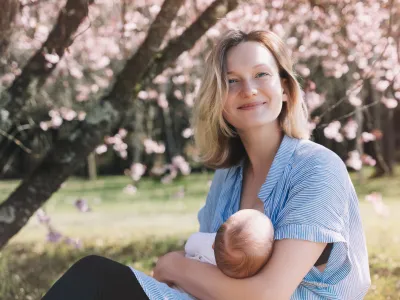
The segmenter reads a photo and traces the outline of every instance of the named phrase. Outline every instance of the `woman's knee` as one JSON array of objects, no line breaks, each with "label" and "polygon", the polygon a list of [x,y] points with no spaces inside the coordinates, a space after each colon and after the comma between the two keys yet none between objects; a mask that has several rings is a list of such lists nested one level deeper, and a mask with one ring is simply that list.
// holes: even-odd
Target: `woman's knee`
[{"label": "woman's knee", "polygon": [[103,262],[103,258],[101,256],[95,255],[89,255],[80,259],[76,262],[75,262],[73,266],[79,268],[86,268],[98,265],[102,263]]},{"label": "woman's knee", "polygon": [[96,255],[88,255],[75,262],[70,269],[70,271],[78,273],[84,275],[82,274],[88,275],[92,274],[98,276],[105,272],[109,267],[109,266],[112,261],[106,258]]}]

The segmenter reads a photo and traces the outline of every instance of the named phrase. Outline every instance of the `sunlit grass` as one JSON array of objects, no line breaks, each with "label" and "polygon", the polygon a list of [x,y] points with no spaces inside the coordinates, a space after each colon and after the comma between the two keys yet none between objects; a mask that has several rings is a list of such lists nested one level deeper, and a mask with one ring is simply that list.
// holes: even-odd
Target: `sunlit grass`
[{"label": "sunlit grass", "polygon": [[[53,245],[45,242],[46,230],[33,216],[25,228],[13,238],[11,242],[0,254],[0,299],[39,299],[41,294],[75,261],[85,255],[95,253],[106,256],[149,273],[154,265],[157,257],[170,250],[181,249],[187,236],[198,229],[197,212],[205,200],[209,181],[213,174],[195,174],[177,181],[170,185],[164,185],[149,179],[141,180],[136,195],[130,195],[123,192],[123,188],[131,182],[128,177],[119,176],[111,177],[102,177],[93,183],[79,178],[70,179],[47,203],[44,208],[51,218],[54,228],[67,236],[82,239],[84,247],[80,250],[63,244]],[[360,199],[360,207],[367,239],[373,284],[366,300],[400,299],[400,176],[366,181],[358,185],[357,174],[351,174]],[[370,204],[364,200],[365,195],[374,191],[382,193],[384,200],[390,208],[390,215],[385,218],[378,216]],[[15,188],[17,181],[1,181],[0,186],[0,202]],[[79,213],[73,204],[78,197],[86,199],[93,210],[89,213]],[[177,193],[185,188],[184,198],[178,198]],[[368,176],[371,170],[367,169],[364,176]]]}]

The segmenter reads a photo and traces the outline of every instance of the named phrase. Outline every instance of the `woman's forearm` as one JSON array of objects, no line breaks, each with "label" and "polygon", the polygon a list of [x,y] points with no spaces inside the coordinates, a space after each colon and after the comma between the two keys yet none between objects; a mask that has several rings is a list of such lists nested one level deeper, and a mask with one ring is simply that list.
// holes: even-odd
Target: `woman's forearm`
[{"label": "woman's forearm", "polygon": [[255,300],[260,299],[265,300],[273,298],[267,296],[268,294],[268,284],[258,284],[259,278],[255,277],[244,279],[234,279],[225,275],[215,266],[186,258],[182,258],[178,263],[179,265],[175,268],[180,272],[174,272],[172,279],[174,283],[182,288],[190,294],[201,300],[227,300],[225,299],[236,300],[251,299]]}]

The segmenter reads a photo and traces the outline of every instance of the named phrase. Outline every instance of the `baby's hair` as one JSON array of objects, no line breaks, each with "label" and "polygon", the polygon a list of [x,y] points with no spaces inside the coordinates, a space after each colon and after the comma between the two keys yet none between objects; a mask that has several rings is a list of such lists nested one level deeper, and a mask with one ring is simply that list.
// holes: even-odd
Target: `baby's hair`
[{"label": "baby's hair", "polygon": [[[251,219],[238,219],[231,218],[221,225],[217,232],[214,245],[214,249],[217,266],[227,276],[235,278],[245,278],[255,275],[265,264],[269,259],[272,253],[273,241],[273,234],[270,230],[260,230],[256,225],[263,226],[267,229],[267,224],[265,223],[270,221],[264,214],[260,213],[255,216],[253,215]],[[273,228],[271,222],[269,228]]]}]

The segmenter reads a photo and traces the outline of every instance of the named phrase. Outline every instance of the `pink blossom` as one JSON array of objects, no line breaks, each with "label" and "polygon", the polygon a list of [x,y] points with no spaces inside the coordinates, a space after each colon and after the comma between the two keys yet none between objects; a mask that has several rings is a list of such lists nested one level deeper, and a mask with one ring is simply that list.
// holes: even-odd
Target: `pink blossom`
[{"label": "pink blossom", "polygon": [[358,127],[358,126],[357,122],[352,119],[350,119],[343,128],[343,130],[347,139],[351,139],[349,140],[356,138]]},{"label": "pink blossom", "polygon": [[162,108],[164,109],[168,108],[168,101],[165,94],[163,93],[161,94],[160,94],[157,100],[158,105]]},{"label": "pink blossom", "polygon": [[63,120],[60,115],[54,115],[56,116],[52,117],[51,121],[51,125],[53,128],[57,128],[60,127],[63,122]]},{"label": "pink blossom", "polygon": [[126,150],[123,150],[118,152],[119,156],[123,159],[127,159],[128,154]]},{"label": "pink blossom", "polygon": [[161,74],[157,76],[155,76],[157,77],[153,79],[153,83],[156,84],[164,84],[168,82],[168,78],[165,76]]},{"label": "pink blossom", "polygon": [[45,59],[52,64],[57,64],[59,62],[60,58],[57,54],[53,53],[55,54],[45,53],[47,54],[44,54]]},{"label": "pink blossom", "polygon": [[353,94],[351,94],[348,99],[351,105],[358,107],[358,106],[362,105],[362,100],[357,96]]},{"label": "pink blossom", "polygon": [[144,91],[140,91],[138,94],[138,96],[139,98],[144,100],[148,99],[148,92]]},{"label": "pink blossom", "polygon": [[74,67],[69,70],[70,71],[70,75],[75,78],[77,79],[81,79],[83,76],[83,75],[82,71],[77,68],[78,67]]},{"label": "pink blossom", "polygon": [[158,96],[158,92],[156,90],[152,89],[148,91],[148,98],[151,99],[156,99]]},{"label": "pink blossom", "polygon": [[313,91],[308,91],[310,92],[306,92],[304,96],[305,96],[305,100],[308,108],[310,112],[311,112],[323,104],[325,100],[325,97],[320,95]]},{"label": "pink blossom", "polygon": [[333,139],[340,135],[339,131],[341,127],[341,125],[339,121],[332,121],[328,126],[324,128],[324,133],[325,137],[329,139]]},{"label": "pink blossom", "polygon": [[174,92],[174,96],[178,99],[180,100],[183,99],[183,95],[181,91],[179,90],[175,90]]},{"label": "pink blossom", "polygon": [[119,140],[118,141],[118,142],[113,145],[113,149],[118,152],[120,152],[126,150],[127,150],[128,147],[127,144]]},{"label": "pink blossom", "polygon": [[41,124],[39,125],[40,127],[43,131],[47,131],[49,128],[51,124],[49,122],[43,121],[39,123]]},{"label": "pink blossom", "polygon": [[143,176],[145,172],[147,167],[144,165],[140,163],[133,163],[131,166],[130,170],[130,174],[133,181],[139,181],[142,176]]},{"label": "pink blossom", "polygon": [[364,165],[375,166],[376,164],[376,160],[371,157],[372,156],[366,155],[364,154],[362,157],[362,162]]},{"label": "pink blossom", "polygon": [[191,170],[189,165],[182,156],[179,155],[172,158],[172,163],[175,167],[179,168],[179,169],[183,175],[189,175]]},{"label": "pink blossom", "polygon": [[99,154],[99,155],[104,153],[107,152],[107,146],[103,144],[103,145],[98,146],[95,150],[96,153]]},{"label": "pink blossom", "polygon": [[127,136],[127,132],[128,133],[126,129],[122,128],[120,128],[117,134],[121,139],[123,139]]},{"label": "pink blossom", "polygon": [[2,84],[5,85],[9,84],[15,79],[15,75],[11,73],[8,73],[6,74],[1,77],[0,78],[0,83],[4,83]]},{"label": "pink blossom", "polygon": [[174,84],[178,85],[180,84],[184,84],[186,81],[186,79],[184,75],[181,75],[173,77],[173,79],[172,79]]},{"label": "pink blossom", "polygon": [[376,88],[378,91],[382,91],[382,92],[386,90],[388,87],[390,83],[388,83],[390,82],[386,80],[382,80],[380,81],[376,84]]},{"label": "pink blossom", "polygon": [[83,121],[84,120],[86,116],[86,112],[82,111],[78,112],[78,117],[77,117],[79,121]]},{"label": "pink blossom", "polygon": [[70,121],[74,119],[77,115],[77,113],[73,110],[69,108],[63,107],[61,107],[60,110],[61,117],[65,120]]},{"label": "pink blossom", "polygon": [[187,93],[185,96],[185,100],[184,100],[187,106],[192,107],[193,107],[194,103],[194,95],[191,93]]},{"label": "pink blossom", "polygon": [[398,101],[396,99],[392,98],[390,98],[382,97],[381,102],[384,103],[387,108],[392,109],[397,107],[398,105]]},{"label": "pink blossom", "polygon": [[361,134],[362,140],[365,143],[376,140],[376,136],[374,134],[366,132],[364,132]]},{"label": "pink blossom", "polygon": [[100,59],[96,60],[92,66],[93,69],[98,70],[104,69],[106,67],[110,64],[110,59],[106,56],[102,56]]},{"label": "pink blossom", "polygon": [[188,138],[192,136],[193,134],[193,130],[191,128],[187,128],[182,132],[182,136],[185,138]]},{"label": "pink blossom", "polygon": [[362,167],[362,162],[360,157],[360,153],[358,151],[354,150],[354,151],[349,152],[349,156],[347,160],[346,161],[346,165],[354,169],[355,170],[360,170]]},{"label": "pink blossom", "polygon": [[162,143],[158,143],[150,139],[145,139],[143,143],[144,144],[146,153],[150,154],[151,153],[164,153],[165,151],[165,145]]},{"label": "pink blossom", "polygon": [[305,65],[300,64],[299,66],[298,64],[296,68],[299,73],[304,77],[308,77],[310,74],[310,69]]}]

